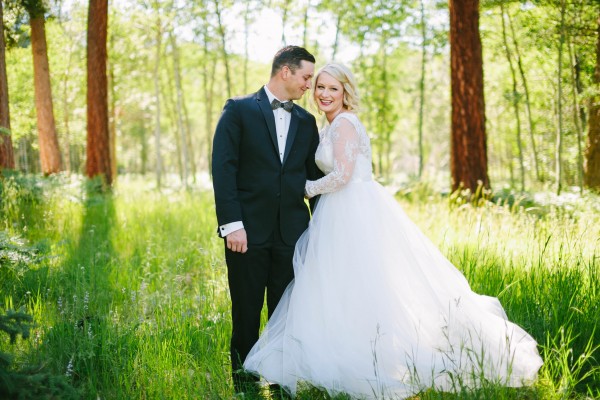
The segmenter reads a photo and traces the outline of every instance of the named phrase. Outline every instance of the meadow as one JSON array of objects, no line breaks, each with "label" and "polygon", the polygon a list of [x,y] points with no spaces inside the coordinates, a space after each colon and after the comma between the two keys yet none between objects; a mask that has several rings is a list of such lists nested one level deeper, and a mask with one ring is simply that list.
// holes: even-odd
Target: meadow
[{"label": "meadow", "polygon": [[[21,310],[34,317],[28,338],[12,341],[0,331],[0,368],[0,398],[40,398],[131,399],[227,399],[235,397],[230,378],[229,356],[230,310],[222,242],[217,238],[212,192],[208,189],[181,190],[175,187],[158,190],[141,178],[121,177],[112,194],[98,194],[94,184],[69,175],[45,179],[18,175],[0,180],[0,311]],[[415,397],[419,399],[600,399],[600,270],[600,198],[592,195],[555,198],[552,194],[518,197],[506,193],[476,207],[457,196],[443,196],[424,184],[401,189],[397,197],[407,213],[462,272],[476,292],[499,297],[510,319],[522,326],[537,340],[544,363],[535,386],[519,389],[504,388],[492,384],[472,392],[458,386],[454,395],[430,390]],[[329,399],[326,393],[309,386],[299,393],[298,399]]]}]

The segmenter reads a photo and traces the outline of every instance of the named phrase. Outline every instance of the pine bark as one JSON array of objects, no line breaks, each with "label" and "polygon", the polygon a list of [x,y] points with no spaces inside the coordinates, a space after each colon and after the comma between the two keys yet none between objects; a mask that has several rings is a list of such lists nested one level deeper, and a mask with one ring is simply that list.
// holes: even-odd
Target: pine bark
[{"label": "pine bark", "polygon": [[[589,188],[600,193],[600,95],[597,94],[590,99],[589,111],[588,140],[586,152],[586,160],[585,183]],[[596,63],[593,81],[596,88],[596,94],[600,87],[600,14],[598,20],[596,55]]]},{"label": "pine bark", "polygon": [[3,10],[2,2],[0,0],[0,171],[4,169],[15,169],[14,154],[10,129],[9,99],[7,73],[6,68],[6,51],[4,37]]},{"label": "pine bark", "polygon": [[89,178],[98,176],[102,177],[106,185],[112,184],[112,175],[110,153],[108,106],[107,63],[107,36],[108,14],[108,0],[90,0],[88,13],[87,54],[87,152],[86,173]]},{"label": "pine bark", "polygon": [[43,14],[39,15],[35,15],[31,14],[30,22],[31,30],[31,38],[33,57],[34,79],[35,103],[40,153],[40,158],[42,173],[48,175],[61,171],[61,158],[53,111],[53,106],[46,38],[45,31],[45,20]]},{"label": "pine bark", "polygon": [[451,73],[452,121],[451,144],[451,161],[452,189],[466,188],[475,193],[479,185],[488,188],[490,184],[487,169],[487,152],[485,122],[485,110],[483,84],[482,48],[479,32],[479,0],[450,0],[450,27]]}]

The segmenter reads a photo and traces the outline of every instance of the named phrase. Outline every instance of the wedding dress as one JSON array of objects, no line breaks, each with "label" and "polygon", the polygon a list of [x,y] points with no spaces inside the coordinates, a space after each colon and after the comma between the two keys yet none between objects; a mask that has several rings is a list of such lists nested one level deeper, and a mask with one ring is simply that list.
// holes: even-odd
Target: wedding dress
[{"label": "wedding dress", "polygon": [[[353,113],[341,113],[322,132],[316,156],[317,164],[327,175],[320,180],[308,183],[306,189],[310,195],[322,194],[309,226],[297,243],[294,258],[295,279],[287,289],[259,339],[243,364],[246,369],[280,385],[295,396],[300,381],[326,390],[332,395],[344,392],[358,399],[400,399],[431,387],[446,391],[478,386],[485,380],[508,386],[520,386],[533,381],[542,362],[534,339],[518,326],[509,322],[498,299],[473,293],[465,278],[442,254],[406,215],[392,195],[372,179],[370,143],[364,127]],[[354,128],[342,134],[338,127],[343,123],[351,123]]]}]

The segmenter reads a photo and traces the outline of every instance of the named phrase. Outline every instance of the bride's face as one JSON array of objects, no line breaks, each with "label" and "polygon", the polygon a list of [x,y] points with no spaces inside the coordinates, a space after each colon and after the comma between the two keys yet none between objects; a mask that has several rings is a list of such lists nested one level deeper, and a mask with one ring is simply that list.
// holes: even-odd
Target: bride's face
[{"label": "bride's face", "polygon": [[344,92],[342,84],[336,79],[326,72],[322,72],[319,76],[315,86],[314,96],[319,109],[327,115],[336,115],[343,107],[343,100]]}]

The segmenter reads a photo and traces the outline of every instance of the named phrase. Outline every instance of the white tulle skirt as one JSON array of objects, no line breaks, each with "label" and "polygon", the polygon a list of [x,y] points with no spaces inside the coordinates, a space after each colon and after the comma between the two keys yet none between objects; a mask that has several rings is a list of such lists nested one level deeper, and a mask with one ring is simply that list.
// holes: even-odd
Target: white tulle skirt
[{"label": "white tulle skirt", "polygon": [[345,393],[360,399],[400,399],[431,387],[446,391],[478,386],[485,380],[508,386],[520,386],[531,382],[542,364],[535,340],[520,327],[508,321],[505,312],[497,299],[472,292],[465,278],[407,216],[393,197],[378,182],[351,182],[343,190],[321,196],[309,227],[297,243],[294,259],[295,279],[287,289],[261,336],[244,363],[244,367],[295,394],[299,382],[307,382],[332,394]]}]

